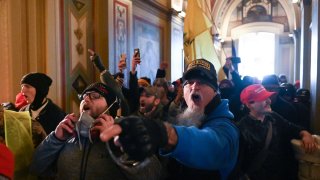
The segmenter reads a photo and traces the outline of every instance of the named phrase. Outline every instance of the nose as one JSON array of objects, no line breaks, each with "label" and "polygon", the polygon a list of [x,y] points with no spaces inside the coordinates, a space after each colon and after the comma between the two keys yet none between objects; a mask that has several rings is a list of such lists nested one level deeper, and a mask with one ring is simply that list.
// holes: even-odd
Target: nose
[{"label": "nose", "polygon": [[19,92],[24,93],[25,91],[25,86],[21,86],[21,91]]},{"label": "nose", "polygon": [[269,98],[265,101],[269,104],[271,104],[271,99]]},{"label": "nose", "polygon": [[90,100],[90,96],[88,95],[84,96],[83,97],[84,102],[85,101],[89,101]]},{"label": "nose", "polygon": [[199,88],[201,84],[199,81],[194,81],[192,85],[191,84],[191,89],[199,89]]}]

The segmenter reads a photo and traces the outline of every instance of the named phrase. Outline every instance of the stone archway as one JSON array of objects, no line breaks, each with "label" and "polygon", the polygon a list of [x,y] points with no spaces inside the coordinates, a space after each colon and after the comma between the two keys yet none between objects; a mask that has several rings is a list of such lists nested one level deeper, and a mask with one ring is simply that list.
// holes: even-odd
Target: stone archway
[{"label": "stone archway", "polygon": [[[219,31],[221,37],[224,38],[228,38],[228,31],[230,31],[229,23],[231,20],[232,15],[242,1],[240,0],[236,0],[234,1],[217,1],[214,7],[213,13],[214,21],[216,26]],[[286,16],[288,20],[289,31],[291,32],[298,27],[300,27],[300,23],[299,18],[300,20],[300,15],[297,11],[293,4],[285,0],[279,0],[278,2],[284,10]]]}]

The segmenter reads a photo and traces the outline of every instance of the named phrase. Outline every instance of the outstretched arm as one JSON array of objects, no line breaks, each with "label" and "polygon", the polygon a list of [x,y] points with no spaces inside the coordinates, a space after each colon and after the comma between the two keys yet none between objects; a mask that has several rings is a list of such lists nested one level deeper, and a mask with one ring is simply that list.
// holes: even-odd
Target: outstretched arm
[{"label": "outstretched arm", "polygon": [[120,123],[112,125],[110,128],[100,134],[100,139],[107,141],[116,136],[119,135],[119,141],[124,151],[133,159],[140,161],[149,156],[160,151],[161,155],[168,156],[178,159],[182,163],[194,168],[211,170],[221,168],[227,168],[231,169],[235,163],[237,158],[239,133],[236,127],[230,122],[224,119],[219,120],[205,128],[199,129],[195,127],[173,126],[171,124],[154,121],[155,120],[132,116],[123,118]]},{"label": "outstretched arm", "polygon": [[[166,129],[166,125],[164,123],[151,119],[147,119],[142,117],[134,116],[129,116],[120,119],[118,123],[110,126],[103,131],[102,131],[100,135],[100,139],[105,142],[110,140],[112,138],[119,135],[119,143],[124,151],[129,155],[130,159],[140,161],[158,152],[159,148],[165,147],[168,143],[168,133]],[[172,131],[169,132],[172,133]]]}]

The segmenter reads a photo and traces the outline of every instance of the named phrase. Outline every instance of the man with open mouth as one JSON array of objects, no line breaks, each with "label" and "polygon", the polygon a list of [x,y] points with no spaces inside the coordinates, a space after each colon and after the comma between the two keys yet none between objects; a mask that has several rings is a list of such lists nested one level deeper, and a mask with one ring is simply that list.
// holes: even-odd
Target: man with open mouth
[{"label": "man with open mouth", "polygon": [[108,179],[121,180],[134,179],[145,180],[158,179],[161,165],[156,156],[147,159],[148,165],[138,164],[131,165],[132,160],[125,161],[123,157],[117,158],[117,155],[121,153],[121,149],[114,146],[112,141],[109,142],[101,141],[100,132],[109,128],[112,124],[116,122],[119,108],[121,107],[122,115],[126,115],[129,111],[123,94],[117,83],[108,70],[104,68],[99,56],[93,50],[89,49],[90,59],[96,66],[99,65],[102,83],[97,82],[87,86],[80,96],[79,117],[78,113],[71,113],[66,115],[57,126],[40,144],[35,151],[29,169],[32,174],[36,175],[41,179],[53,179],[66,180],[75,179],[86,180],[95,179]]},{"label": "man with open mouth", "polygon": [[301,139],[303,149],[305,153],[311,153],[315,151],[317,147],[317,143],[310,133],[304,128],[294,124],[272,110],[271,103],[272,96],[276,96],[276,92],[269,91],[260,84],[254,84],[243,89],[240,95],[241,102],[248,108],[249,113],[238,122],[238,126],[240,130],[242,139],[242,147],[240,152],[241,156],[241,170],[249,179],[254,180],[285,179],[298,179],[298,163],[294,158],[293,150],[290,143],[291,139]]},{"label": "man with open mouth", "polygon": [[164,112],[163,107],[163,106],[160,101],[160,93],[161,93],[156,87],[151,86],[147,87],[143,87],[139,88],[139,92],[140,96],[139,101],[139,109],[137,113],[134,114],[141,117],[146,117],[162,121],[166,118],[167,118],[167,114]]},{"label": "man with open mouth", "polygon": [[[160,155],[173,158],[180,167],[173,170],[169,172],[169,179],[227,179],[236,164],[239,146],[239,131],[232,121],[234,115],[229,111],[228,104],[228,100],[220,98],[218,91],[217,78],[216,71],[212,63],[204,59],[196,59],[189,64],[183,76],[183,86],[184,96],[187,106],[186,110],[178,117],[178,125],[174,125],[166,122],[164,123],[156,121],[152,119],[136,118],[125,118],[118,124],[114,124],[101,133],[100,137],[102,141],[106,141],[119,134],[119,141],[125,151],[134,158],[135,156],[139,159],[143,159],[143,153],[150,154],[149,149],[155,153],[160,149]],[[142,142],[142,137],[146,137]],[[141,136],[133,136],[139,134]]]}]

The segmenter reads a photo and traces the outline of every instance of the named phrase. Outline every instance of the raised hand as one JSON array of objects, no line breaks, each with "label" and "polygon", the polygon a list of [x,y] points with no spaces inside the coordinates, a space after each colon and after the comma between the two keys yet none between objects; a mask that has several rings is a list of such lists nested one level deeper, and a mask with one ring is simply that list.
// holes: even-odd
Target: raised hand
[{"label": "raised hand", "polygon": [[89,52],[90,58],[89,56],[90,59],[99,71],[102,72],[105,70],[106,70],[106,69],[100,59],[98,55],[97,57],[97,55],[92,49],[88,49],[88,54]]},{"label": "raised hand", "polygon": [[68,114],[58,125],[55,130],[55,135],[58,139],[63,140],[65,140],[69,138],[73,134],[75,127],[76,122],[78,121],[78,117],[73,113],[72,114]]},{"label": "raised hand", "polygon": [[121,54],[121,57],[119,61],[118,66],[120,72],[123,72],[124,69],[126,69],[126,58],[127,58],[126,54]]},{"label": "raised hand", "polygon": [[[101,114],[93,123],[91,130],[90,128],[90,133],[92,137],[90,138],[93,138],[100,137],[101,141],[105,141],[104,142],[108,141],[108,139],[103,137],[101,140],[100,134],[104,133],[102,132],[109,133],[109,131],[112,127],[114,124],[114,120],[112,116],[105,114]],[[112,135],[111,137],[113,137]]]},{"label": "raised hand", "polygon": [[90,56],[90,58],[92,61],[95,55],[96,55],[94,51],[92,49],[88,49],[88,52]]},{"label": "raised hand", "polygon": [[131,72],[134,73],[136,72],[136,66],[141,63],[141,60],[139,56],[133,56],[131,62]]},{"label": "raised hand", "polygon": [[229,69],[229,70],[231,73],[234,69],[234,67],[233,67],[231,59],[227,58],[225,63],[225,67]]},{"label": "raised hand", "polygon": [[168,62],[163,61],[162,63],[161,61],[160,68],[162,70],[164,70],[168,68]]}]

